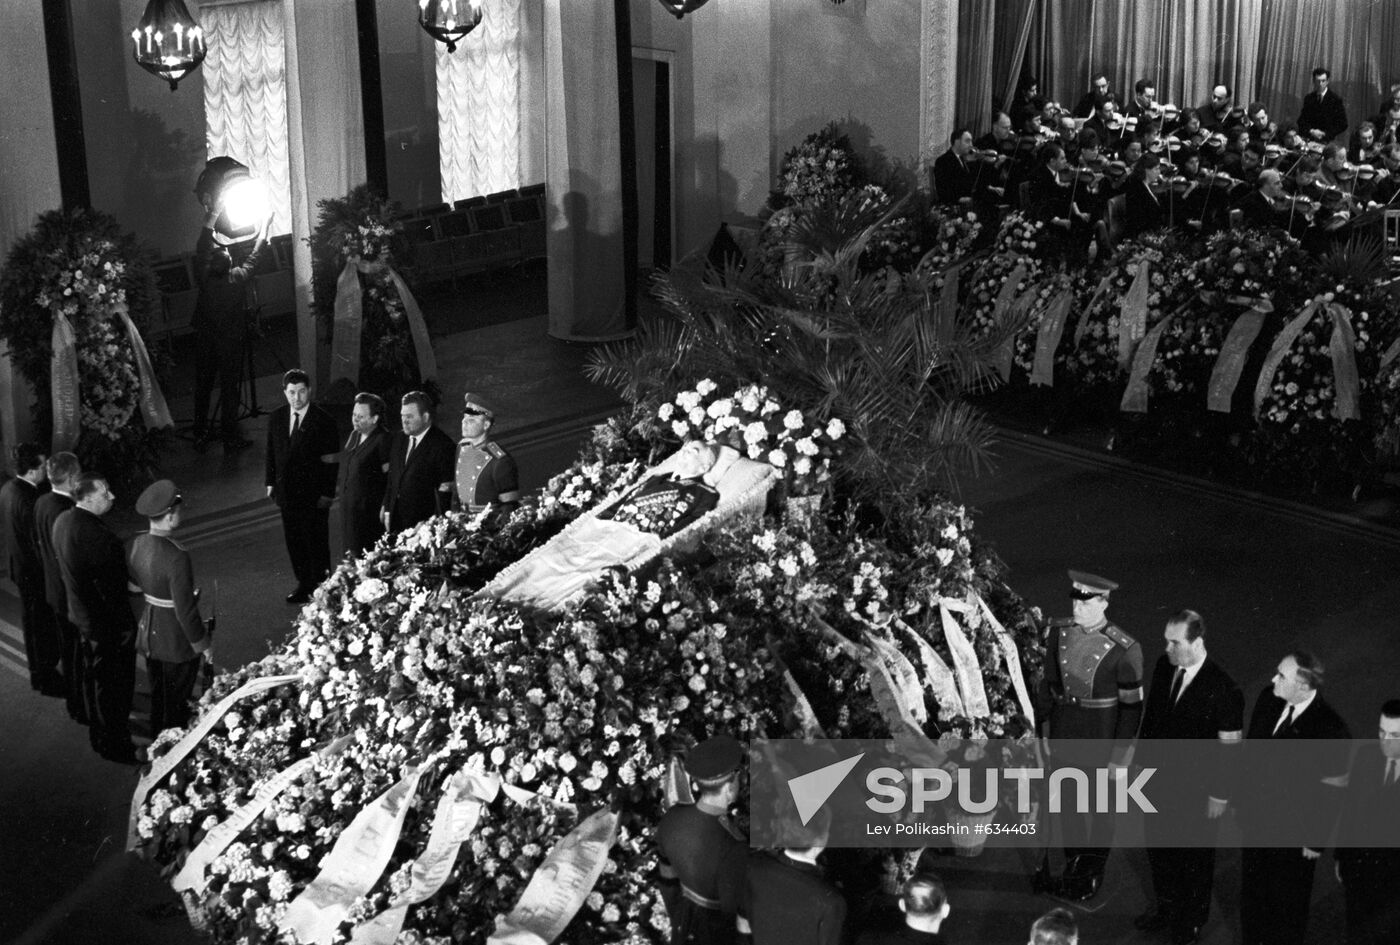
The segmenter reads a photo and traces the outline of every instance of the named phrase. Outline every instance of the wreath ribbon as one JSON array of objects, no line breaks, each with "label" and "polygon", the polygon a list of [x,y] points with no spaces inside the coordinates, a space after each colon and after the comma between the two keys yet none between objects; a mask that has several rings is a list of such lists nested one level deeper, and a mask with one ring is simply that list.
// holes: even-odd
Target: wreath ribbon
[{"label": "wreath ribbon", "polygon": [[62,312],[55,311],[51,339],[51,366],[50,379],[52,410],[52,452],[71,451],[78,442],[80,430],[79,379],[76,339],[71,323]]},{"label": "wreath ribbon", "polygon": [[976,718],[990,716],[990,708],[976,650],[964,631],[953,616],[951,610],[966,612],[970,609],[964,602],[943,598],[938,602],[944,636],[952,655],[960,691],[969,716]]},{"label": "wreath ribbon", "polygon": [[1033,367],[1029,377],[1030,385],[1053,387],[1054,357],[1062,339],[1063,333],[1074,299],[1073,290],[1065,287],[1050,304],[1038,327]]},{"label": "wreath ribbon", "polygon": [[349,256],[338,278],[334,308],[331,365],[331,383],[345,377],[353,386],[359,383],[363,321],[363,291],[359,279],[360,274],[373,275],[382,273],[389,279],[403,304],[421,379],[427,380],[436,378],[438,372],[434,353],[421,309],[406,283],[395,269],[382,262],[367,261],[357,256]]},{"label": "wreath ribbon", "polygon": [[1270,301],[1261,298],[1247,301],[1253,307],[1238,317],[1232,325],[1214,365],[1208,387],[1207,407],[1210,411],[1226,413],[1230,412],[1234,394],[1244,369],[1249,351],[1261,331],[1267,316],[1273,310]]},{"label": "wreath ribbon", "polygon": [[138,403],[147,429],[166,429],[174,425],[167,403],[156,379],[147,348],[136,326],[126,310],[122,309],[119,313],[127,332],[128,339],[134,353],[140,385]]},{"label": "wreath ribbon", "polygon": [[1138,262],[1138,269],[1128,291],[1121,301],[1118,337],[1118,363],[1121,368],[1127,368],[1136,346],[1145,337],[1150,280],[1151,260],[1144,258]]},{"label": "wreath ribbon", "polygon": [[1277,371],[1298,337],[1320,307],[1324,307],[1332,317],[1332,333],[1329,345],[1330,354],[1333,365],[1335,394],[1332,415],[1339,420],[1356,419],[1359,415],[1359,383],[1356,359],[1354,331],[1350,319],[1350,312],[1342,305],[1329,302],[1313,301],[1289,322],[1275,339],[1267,356],[1254,391],[1254,415],[1258,416],[1271,390]]},{"label": "wreath ribbon", "polygon": [[1162,336],[1177,313],[1171,313],[1165,317],[1144,336],[1133,355],[1131,370],[1120,405],[1120,411],[1142,413],[1147,411],[1150,391],[1148,380],[1150,371],[1156,359],[1156,353]]}]

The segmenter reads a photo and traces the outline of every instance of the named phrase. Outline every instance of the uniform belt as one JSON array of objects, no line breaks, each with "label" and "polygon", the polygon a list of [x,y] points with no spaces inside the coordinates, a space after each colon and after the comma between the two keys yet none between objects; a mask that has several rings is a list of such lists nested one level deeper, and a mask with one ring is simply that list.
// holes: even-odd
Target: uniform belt
[{"label": "uniform belt", "polygon": [[1059,704],[1076,706],[1086,708],[1108,708],[1116,706],[1119,701],[1117,697],[1091,698],[1081,698],[1066,694],[1058,697]]},{"label": "uniform belt", "polygon": [[722,905],[720,901],[703,896],[686,885],[681,884],[681,890],[683,897],[695,904],[704,908],[717,911],[722,910]]},{"label": "uniform belt", "polygon": [[154,607],[168,609],[175,609],[175,604],[173,600],[160,598],[154,596],[150,594],[143,594],[146,603]]}]

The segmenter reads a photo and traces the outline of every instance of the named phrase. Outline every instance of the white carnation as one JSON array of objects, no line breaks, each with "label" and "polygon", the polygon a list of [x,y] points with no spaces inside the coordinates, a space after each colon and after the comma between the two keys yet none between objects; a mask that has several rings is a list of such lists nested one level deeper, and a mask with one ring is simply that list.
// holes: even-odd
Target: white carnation
[{"label": "white carnation", "polygon": [[846,431],[846,429],[842,421],[836,417],[827,422],[826,433],[829,438],[835,440],[843,436]]},{"label": "white carnation", "polygon": [[785,428],[789,430],[798,430],[803,426],[804,418],[800,410],[792,409],[784,417],[783,423]]}]

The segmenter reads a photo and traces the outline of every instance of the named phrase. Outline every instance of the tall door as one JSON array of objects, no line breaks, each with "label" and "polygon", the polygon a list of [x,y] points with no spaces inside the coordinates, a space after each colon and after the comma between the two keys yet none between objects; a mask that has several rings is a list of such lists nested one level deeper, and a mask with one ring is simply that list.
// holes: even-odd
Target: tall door
[{"label": "tall door", "polygon": [[673,261],[671,98],[671,63],[657,54],[644,51],[633,58],[634,100],[634,118],[636,133],[636,159],[638,199],[638,269],[645,271],[660,268],[669,268]]}]

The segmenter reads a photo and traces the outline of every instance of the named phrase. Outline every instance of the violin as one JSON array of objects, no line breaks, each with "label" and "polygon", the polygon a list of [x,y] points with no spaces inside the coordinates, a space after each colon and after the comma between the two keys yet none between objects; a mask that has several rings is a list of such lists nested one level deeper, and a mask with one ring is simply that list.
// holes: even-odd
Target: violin
[{"label": "violin", "polygon": [[1003,156],[1000,152],[994,149],[978,149],[974,148],[965,155],[964,160],[968,162],[996,161],[1000,160]]}]

